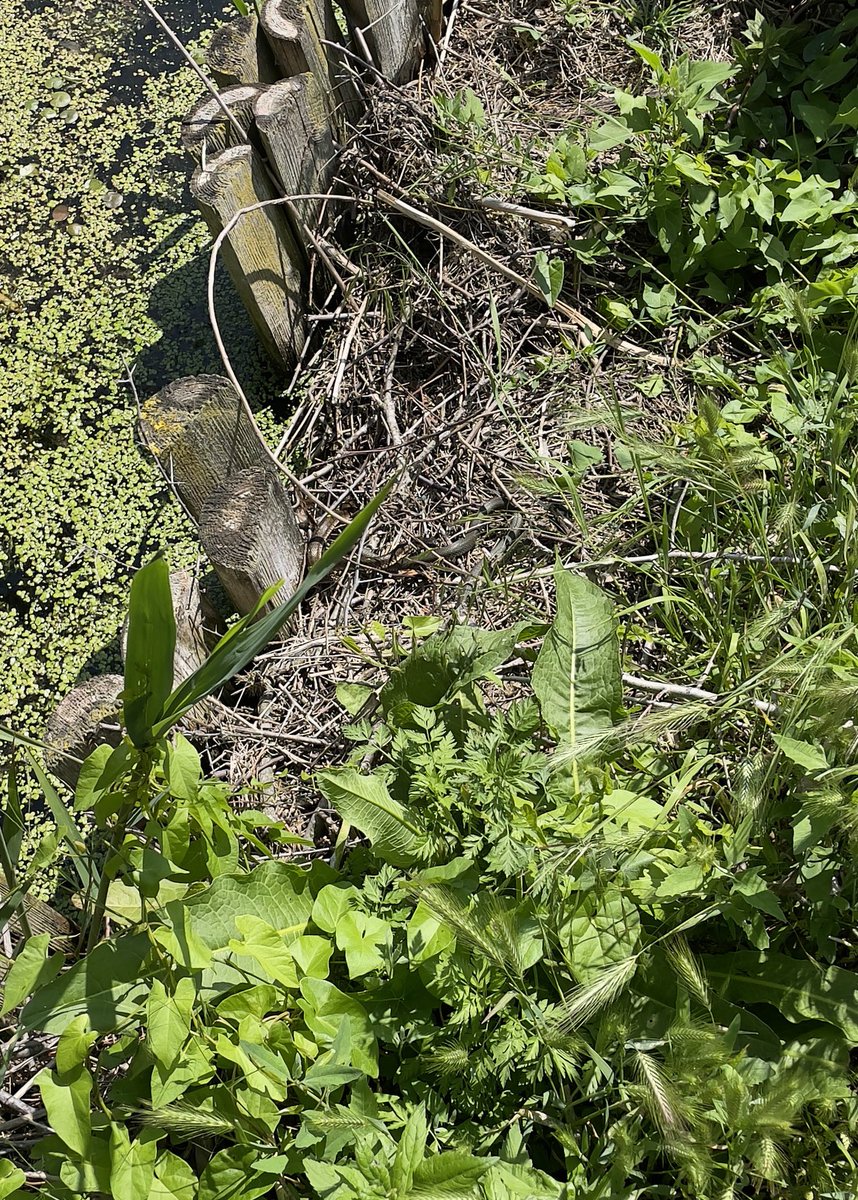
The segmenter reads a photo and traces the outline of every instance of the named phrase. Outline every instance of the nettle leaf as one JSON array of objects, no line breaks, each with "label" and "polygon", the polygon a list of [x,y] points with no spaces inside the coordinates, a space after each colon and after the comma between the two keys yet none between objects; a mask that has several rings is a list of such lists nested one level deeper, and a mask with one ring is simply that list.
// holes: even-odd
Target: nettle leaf
[{"label": "nettle leaf", "polygon": [[407,1196],[411,1191],[415,1172],[424,1161],[428,1130],[425,1107],[421,1104],[412,1113],[404,1127],[398,1144],[391,1171],[391,1181],[399,1196]]},{"label": "nettle leaf", "polygon": [[353,768],[320,771],[316,778],[321,792],[342,818],[366,836],[379,856],[386,862],[399,867],[411,866],[428,857],[431,844],[426,833],[420,829],[416,815],[392,797],[383,781],[376,776],[363,774]]},{"label": "nettle leaf", "polygon": [[533,279],[549,307],[553,308],[562,292],[565,272],[565,265],[562,259],[556,258],[549,259],[545,251],[540,251],[535,254],[533,269]]},{"label": "nettle leaf", "polygon": [[147,746],[152,739],[152,728],[160,718],[173,686],[173,660],[176,636],[176,629],[168,567],[165,560],[158,558],[141,569],[134,576],[130,591],[128,632],[125,656],[124,719],[130,740],[139,748]]},{"label": "nettle leaf", "polygon": [[555,572],[557,614],[540,651],[532,675],[532,685],[545,721],[563,744],[574,750],[590,739],[604,735],[618,719],[622,702],[622,690],[618,645],[612,604],[603,591],[583,577],[558,567]]},{"label": "nettle leaf", "polygon": [[61,1076],[57,1073],[46,1068],[36,1077],[49,1125],[70,1150],[82,1157],[86,1155],[89,1147],[91,1133],[90,1114],[90,1099],[92,1088],[92,1077],[82,1066]]}]

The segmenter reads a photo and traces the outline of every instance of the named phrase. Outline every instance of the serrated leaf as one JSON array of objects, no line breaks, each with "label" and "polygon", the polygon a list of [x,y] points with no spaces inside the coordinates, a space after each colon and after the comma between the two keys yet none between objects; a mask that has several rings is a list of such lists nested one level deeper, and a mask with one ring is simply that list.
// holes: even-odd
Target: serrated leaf
[{"label": "serrated leaf", "polygon": [[391,1176],[393,1186],[399,1196],[408,1196],[411,1191],[415,1172],[424,1161],[428,1130],[425,1107],[421,1104],[411,1114],[402,1131],[393,1162]]},{"label": "serrated leaf", "polygon": [[479,1158],[463,1151],[447,1151],[424,1160],[415,1170],[409,1200],[470,1200],[476,1193],[477,1180],[496,1162],[495,1158]]}]

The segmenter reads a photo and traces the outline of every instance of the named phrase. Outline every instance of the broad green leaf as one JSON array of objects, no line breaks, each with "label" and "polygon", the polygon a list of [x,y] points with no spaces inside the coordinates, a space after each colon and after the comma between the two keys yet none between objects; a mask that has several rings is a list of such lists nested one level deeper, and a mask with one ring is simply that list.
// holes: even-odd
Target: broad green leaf
[{"label": "broad green leaf", "polygon": [[670,872],[657,888],[656,893],[659,898],[668,898],[690,894],[701,888],[703,881],[703,873],[702,866],[696,862],[691,862]]},{"label": "broad green leaf", "polygon": [[145,933],[124,936],[103,942],[66,972],[39,990],[23,1008],[20,1020],[25,1029],[60,1035],[75,1017],[86,1013],[91,1027],[99,1033],[109,1032],[140,1012],[151,981],[146,978],[143,964],[150,951],[149,939]]},{"label": "broad green leaf", "polygon": [[268,923],[253,915],[240,915],[235,918],[235,924],[242,938],[229,940],[229,948],[237,955],[251,955],[259,965],[256,973],[263,981],[272,980],[290,989],[298,988],[298,977],[294,960],[288,948],[288,942],[298,934],[294,929],[285,933],[276,930]]},{"label": "broad green leaf", "polygon": [[327,979],[329,972],[329,964],[333,946],[329,940],[315,935],[302,935],[289,944],[289,950],[299,969],[299,974],[321,979]]},{"label": "broad green leaf", "polygon": [[56,1067],[59,1074],[64,1076],[75,1071],[84,1064],[91,1047],[98,1036],[96,1032],[88,1028],[88,1018],[84,1012],[71,1022],[60,1036],[56,1052]]},{"label": "broad green leaf", "polygon": [[92,1087],[92,1079],[88,1071],[80,1067],[75,1071],[61,1076],[46,1068],[36,1078],[50,1126],[70,1150],[82,1157],[86,1155],[89,1147],[91,1129],[90,1122],[90,1099]]},{"label": "broad green leaf", "polygon": [[270,1175],[259,1173],[257,1168],[261,1157],[260,1152],[253,1146],[233,1146],[215,1154],[201,1175],[199,1185],[198,1200],[254,1200],[270,1191],[272,1184]]},{"label": "broad green leaf", "polygon": [[603,892],[589,891],[581,896],[572,915],[560,928],[567,960],[576,979],[582,983],[588,983],[606,968],[624,961],[637,950],[641,932],[640,919],[637,907],[617,887],[609,887]]},{"label": "broad green leaf", "polygon": [[219,876],[210,887],[183,900],[171,902],[164,911],[180,944],[191,938],[190,948],[195,942],[209,950],[226,949],[238,932],[236,918],[240,916],[256,917],[276,929],[289,929],[297,936],[304,931],[313,907],[313,900],[309,891],[307,873],[298,867],[278,862],[264,862],[249,873]]},{"label": "broad green leaf", "polygon": [[131,583],[123,697],[124,722],[132,743],[139,748],[145,748],[153,739],[152,728],[161,717],[172,688],[176,629],[168,567],[164,558],[157,558],[136,572]]},{"label": "broad green leaf", "polygon": [[810,771],[821,771],[829,769],[829,764],[822,749],[809,743],[783,735],[773,734],[773,739],[780,750],[789,760]]},{"label": "broad green leaf", "polygon": [[5,978],[3,994],[3,1003],[0,1016],[4,1016],[23,1002],[25,998],[52,980],[58,973],[63,962],[62,954],[48,955],[51,938],[50,932],[31,936],[25,943],[12,964]]},{"label": "broad green leaf", "polygon": [[[205,663],[178,687],[169,697],[164,707],[163,718],[154,729],[155,736],[161,735],[204,698],[217,690],[256,657],[284,625],[314,587],[325,578],[360,541],[376,512],[386,498],[393,484],[391,479],[365,508],[355,517],[310,570],[292,596],[269,613],[260,617],[255,611],[238,622],[220,640]],[[265,604],[270,597],[266,595],[259,604]]]},{"label": "broad green leaf", "polygon": [[337,1036],[344,1019],[348,1021],[351,1038],[351,1063],[373,1078],[378,1076],[378,1049],[367,1012],[356,998],[342,992],[328,981],[305,977],[300,984],[302,998],[298,1003],[304,1013],[307,1026],[317,1036],[333,1041]]},{"label": "broad green leaf", "polygon": [[172,743],[168,746],[165,758],[165,773],[168,787],[172,796],[190,803],[197,799],[202,772],[199,753],[183,735],[177,734]]},{"label": "broad green leaf", "polygon": [[385,959],[382,951],[388,944],[391,937],[391,929],[388,923],[376,917],[355,910],[344,913],[336,928],[336,941],[338,948],[345,952],[347,966],[350,978],[355,979],[372,971],[383,969]]},{"label": "broad green leaf", "polygon": [[553,308],[562,292],[565,270],[564,260],[555,257],[550,259],[545,251],[538,251],[534,257],[533,272],[533,279],[549,307]]},{"label": "broad green leaf", "polygon": [[748,951],[741,951],[731,954],[704,958],[704,964],[714,989],[725,998],[741,1005],[763,1003],[772,1006],[790,1021],[818,1020],[826,1022],[840,1029],[851,1045],[858,1045],[858,974],[836,967],[823,967],[806,958],[796,959],[778,953],[758,954]]},{"label": "broad green leaf", "polygon": [[159,979],[153,979],[147,1002],[147,1043],[156,1061],[168,1071],[176,1063],[189,1034],[195,991],[193,980],[186,976],[178,981],[174,992],[170,994]]},{"label": "broad green leaf", "polygon": [[630,140],[634,135],[634,130],[626,120],[610,117],[599,125],[592,128],[588,135],[588,144],[590,149],[597,152],[603,152],[608,151]]},{"label": "broad green leaf", "polygon": [[564,570],[559,565],[555,572],[557,599],[557,615],[546,637],[533,669],[532,685],[545,721],[555,732],[560,743],[574,752],[589,739],[597,738],[609,731],[619,715],[622,699],[619,653],[612,605],[603,591],[583,577]]},{"label": "broad green leaf", "polygon": [[112,755],[113,748],[106,744],[97,747],[84,761],[81,767],[75,791],[74,807],[76,811],[91,811],[105,789],[104,775],[106,766]]},{"label": "broad green leaf", "polygon": [[480,1158],[463,1151],[447,1151],[425,1159],[414,1172],[412,1189],[408,1200],[469,1200],[476,1195],[477,1181],[496,1162],[494,1158]]},{"label": "broad green leaf", "polygon": [[328,884],[321,889],[316,897],[312,912],[313,923],[325,932],[334,933],[342,917],[353,905],[354,900],[358,899],[360,895],[359,889],[351,885],[335,884]]},{"label": "broad green leaf", "polygon": [[126,1126],[114,1123],[111,1125],[110,1146],[111,1168],[110,1183],[111,1193],[115,1200],[148,1200],[154,1176],[154,1170],[158,1149],[157,1145],[158,1131],[153,1129],[143,1129],[135,1140],[131,1140]]},{"label": "broad green leaf", "polygon": [[169,1151],[164,1151],[155,1163],[154,1178],[150,1195],[152,1200],[194,1200],[197,1189],[197,1177],[192,1168],[181,1158]]},{"label": "broad green leaf", "polygon": [[0,1163],[0,1200],[9,1196],[20,1188],[26,1182],[26,1175],[24,1171],[14,1165],[7,1159],[2,1159]]},{"label": "broad green leaf", "polygon": [[420,830],[415,816],[391,796],[384,782],[375,775],[364,775],[352,767],[320,771],[316,778],[321,792],[342,818],[366,836],[379,856],[386,862],[394,866],[405,867],[413,865],[429,855],[429,838]]},{"label": "broad green leaf", "polygon": [[660,56],[642,43],[631,38],[627,38],[626,43],[641,59],[644,63],[648,66],[659,76],[663,73],[663,64]]}]

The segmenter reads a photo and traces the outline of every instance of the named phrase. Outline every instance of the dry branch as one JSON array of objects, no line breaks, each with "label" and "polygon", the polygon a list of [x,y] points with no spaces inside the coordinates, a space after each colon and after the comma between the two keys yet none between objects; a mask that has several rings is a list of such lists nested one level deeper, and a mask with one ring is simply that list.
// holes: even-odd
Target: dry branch
[{"label": "dry branch", "polygon": [[224,485],[210,496],[203,509],[199,531],[201,543],[238,613],[245,614],[252,610],[267,589],[282,580],[285,596],[294,590],[301,578],[304,558],[304,545],[286,490],[273,470],[267,467],[254,467],[231,476]]},{"label": "dry branch", "polygon": [[223,246],[223,257],[233,282],[252,318],[262,341],[272,358],[288,369],[298,361],[305,339],[305,321],[303,291],[304,257],[285,214],[278,205],[252,208],[260,202],[277,198],[273,183],[256,152],[248,145],[228,148],[196,171],[191,182],[191,191],[214,236],[219,235],[240,210],[252,209],[245,218],[233,226]]}]

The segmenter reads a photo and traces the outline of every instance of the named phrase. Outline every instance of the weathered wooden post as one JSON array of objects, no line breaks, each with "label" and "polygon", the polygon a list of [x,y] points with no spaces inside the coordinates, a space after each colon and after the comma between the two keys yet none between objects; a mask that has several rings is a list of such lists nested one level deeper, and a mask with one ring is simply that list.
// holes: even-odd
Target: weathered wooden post
[{"label": "weathered wooden post", "polygon": [[276,67],[270,45],[262,34],[256,12],[252,10],[245,16],[237,16],[217,29],[210,43],[206,57],[208,65],[219,87],[235,84],[273,83],[282,76]]},{"label": "weathered wooden post", "polygon": [[[337,150],[331,128],[329,112],[316,77],[309,71],[274,84],[259,97],[254,109],[255,122],[270,162],[275,167],[286,195],[323,193],[328,190],[335,174]],[[316,227],[322,204],[320,200],[296,200],[294,206],[299,225],[312,229]],[[307,250],[310,245],[302,227],[296,231]]]},{"label": "weathered wooden post", "polygon": [[267,447],[252,414],[240,398],[229,380],[222,376],[203,375],[183,378],[171,383],[142,404],[140,426],[143,439],[158,461],[163,472],[197,524],[206,500],[231,474],[269,461]]},{"label": "weathered wooden post", "polygon": [[332,0],[264,0],[260,13],[260,25],[272,49],[274,60],[284,78],[309,72],[315,76],[319,86],[319,93],[338,129],[343,127],[346,118],[354,119],[359,110],[358,95],[350,72],[337,48],[343,40],[334,12]]},{"label": "weathered wooden post", "polygon": [[284,580],[284,587],[268,608],[274,606],[293,591],[302,577],[304,557],[304,546],[286,490],[273,469],[268,467],[253,467],[233,475],[208,498],[202,512],[199,529],[200,541],[226,591],[239,613],[246,614],[254,608],[265,591],[280,580]]},{"label": "weathered wooden post", "polygon": [[[204,152],[207,160],[229,146],[239,144],[237,131],[215,98],[207,94],[191,108],[183,119],[181,137],[183,148],[198,163]],[[252,137],[254,104],[267,86],[253,83],[226,87],[219,93],[222,101],[249,139]]]},{"label": "weathered wooden post", "polygon": [[119,723],[122,704],[120,697],[125,683],[120,675],[96,676],[80,685],[63,698],[47,722],[44,739],[51,749],[45,755],[47,769],[72,788],[76,787],[82,762],[101,744],[118,745],[121,739],[121,731]]},{"label": "weathered wooden post", "polygon": [[396,83],[406,82],[414,76],[422,56],[423,46],[423,26],[417,0],[343,0],[343,8],[352,31],[356,48],[362,54],[364,45],[371,56],[372,64],[386,78]]},{"label": "weathered wooden post", "polygon": [[[235,286],[253,320],[262,341],[272,358],[286,368],[294,367],[304,344],[306,331],[303,292],[305,261],[283,207],[269,204],[248,213],[236,223],[223,244],[223,258]],[[278,194],[258,155],[250,145],[232,147],[211,158],[196,171],[191,182],[191,191],[213,235],[217,236],[237,213],[261,202],[275,200]]]}]

